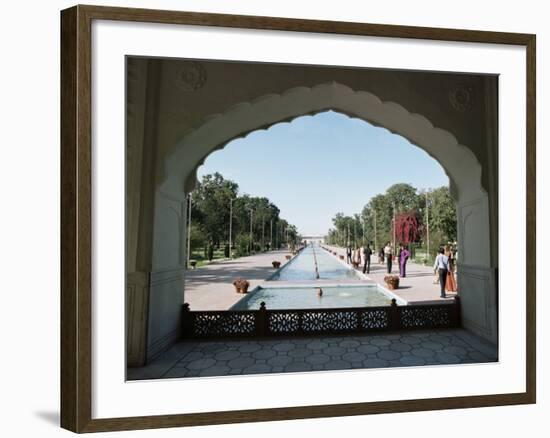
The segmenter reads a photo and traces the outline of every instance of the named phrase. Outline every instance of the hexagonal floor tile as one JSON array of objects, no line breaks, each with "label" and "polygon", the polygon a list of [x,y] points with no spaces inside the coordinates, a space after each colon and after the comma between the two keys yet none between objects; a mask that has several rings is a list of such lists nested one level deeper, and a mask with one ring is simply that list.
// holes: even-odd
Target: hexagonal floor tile
[{"label": "hexagonal floor tile", "polygon": [[190,370],[202,370],[211,366],[215,364],[216,362],[217,361],[211,358],[201,358],[203,359],[198,359],[187,364],[186,367]]},{"label": "hexagonal floor tile", "polygon": [[285,372],[296,372],[309,371],[312,369],[312,365],[308,363],[304,362],[293,362],[286,366],[284,369]]},{"label": "hexagonal floor tile", "polygon": [[387,350],[385,351],[381,351],[377,354],[378,358],[385,360],[396,360],[401,358],[401,354],[398,352],[391,350]]},{"label": "hexagonal floor tile", "polygon": [[228,362],[227,364],[230,368],[235,369],[242,369],[252,365],[255,363],[255,359],[248,357],[239,357]]},{"label": "hexagonal floor tile", "polygon": [[412,355],[423,358],[430,358],[434,356],[434,352],[435,351],[424,348],[415,348],[411,350]]}]

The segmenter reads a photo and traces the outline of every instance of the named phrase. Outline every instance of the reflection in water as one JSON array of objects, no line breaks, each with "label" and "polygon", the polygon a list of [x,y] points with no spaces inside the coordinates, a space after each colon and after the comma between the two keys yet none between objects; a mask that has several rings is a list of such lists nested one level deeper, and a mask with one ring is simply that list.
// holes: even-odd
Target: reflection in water
[{"label": "reflection in water", "polygon": [[319,275],[319,279],[356,279],[360,278],[354,270],[349,268],[341,263],[333,256],[318,247],[308,246],[297,256],[282,269],[275,277],[271,278],[272,281],[316,280],[315,259],[316,257]]},{"label": "reflection in water", "polygon": [[321,308],[358,307],[389,306],[391,301],[384,293],[380,292],[377,285],[370,285],[368,286],[348,286],[322,287],[322,295],[318,296],[319,287],[305,287],[261,288],[238,303],[233,309],[236,310],[243,310],[247,309],[256,310],[260,308],[260,302],[265,302],[268,309],[288,309]]}]

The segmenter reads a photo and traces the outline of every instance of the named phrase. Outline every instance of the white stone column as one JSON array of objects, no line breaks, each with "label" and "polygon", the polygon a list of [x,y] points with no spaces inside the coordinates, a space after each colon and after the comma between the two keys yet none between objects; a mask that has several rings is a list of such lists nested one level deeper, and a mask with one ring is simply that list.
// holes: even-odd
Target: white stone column
[{"label": "white stone column", "polygon": [[496,343],[498,338],[497,321],[497,298],[496,269],[491,263],[491,232],[489,222],[489,200],[487,194],[479,198],[466,201],[459,201],[457,205],[458,227],[458,279],[459,293],[461,298],[463,326],[490,341]]}]

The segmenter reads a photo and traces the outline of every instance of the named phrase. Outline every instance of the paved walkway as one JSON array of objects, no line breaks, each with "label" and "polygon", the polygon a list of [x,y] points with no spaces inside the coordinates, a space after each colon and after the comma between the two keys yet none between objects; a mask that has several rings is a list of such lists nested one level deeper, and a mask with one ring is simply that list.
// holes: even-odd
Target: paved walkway
[{"label": "paved walkway", "polygon": [[[452,300],[457,293],[452,292],[446,292],[448,298],[444,299],[440,298],[440,289],[439,284],[434,284],[435,276],[432,266],[425,266],[409,261],[407,264],[406,277],[400,279],[399,289],[391,291],[411,304],[418,303],[426,304]],[[384,278],[387,274],[386,268],[386,264],[379,264],[377,254],[371,257],[371,267],[370,274],[367,274],[368,277],[385,288]],[[345,249],[327,245],[323,245],[336,251],[338,255],[343,255],[345,258]],[[394,261],[392,269],[392,274],[399,275],[399,265]]]},{"label": "paved walkway", "polygon": [[[287,261],[285,256],[291,254],[286,250],[279,250],[236,259],[214,262],[194,270],[186,270],[185,291],[184,301],[189,303],[192,310],[227,310],[244,296],[236,293],[232,282],[237,278],[241,277],[247,279],[250,283],[249,291],[253,289],[276,271],[272,266],[272,261],[280,261],[282,267]],[[399,289],[392,291],[397,295],[411,304],[418,303],[426,304],[452,300],[456,293],[447,293],[447,299],[441,299],[439,295],[439,285],[434,283],[435,276],[431,267],[408,261],[406,278],[401,278]],[[377,256],[373,255],[371,259],[371,270],[368,278],[386,288],[383,277],[387,275],[385,263],[379,265]],[[345,254],[345,249],[325,245],[338,253],[337,257]],[[399,274],[398,265],[394,263],[392,274]]]},{"label": "paved walkway", "polygon": [[128,380],[257,374],[375,368],[493,362],[497,361],[497,350],[494,346],[463,329],[397,332],[390,334],[355,335],[336,337],[294,338],[262,340],[241,340],[195,341],[179,342],[148,366],[140,368],[129,368],[127,376]]},{"label": "paved walkway", "polygon": [[199,268],[186,271],[184,301],[190,304],[191,310],[227,310],[244,296],[235,292],[233,281],[240,277],[247,279],[250,283],[249,292],[275,272],[271,261],[280,261],[282,267],[286,262],[285,256],[291,254],[286,250],[278,250],[236,259],[214,262]]},{"label": "paved walkway", "polygon": [[[448,330],[406,331],[386,334],[353,335],[337,337],[327,336],[323,337],[247,340],[187,341],[177,343],[148,366],[128,369],[128,380],[147,379],[314,371],[339,370],[357,368],[373,368],[491,362],[497,361],[497,348],[491,344],[463,329],[446,329]],[[288,251],[280,250],[237,259],[217,262],[186,272],[185,301],[189,303],[192,310],[226,310],[244,296],[235,292],[232,282],[240,276],[250,281],[250,290],[262,283],[275,271],[271,262],[276,260],[285,265]],[[433,283],[433,269],[409,262],[407,278],[402,279],[396,294],[411,303],[440,302],[438,285]],[[376,263],[377,257],[373,257],[369,278],[384,286],[383,278],[386,274],[386,266]],[[343,248],[334,248],[339,255],[345,253]]]}]

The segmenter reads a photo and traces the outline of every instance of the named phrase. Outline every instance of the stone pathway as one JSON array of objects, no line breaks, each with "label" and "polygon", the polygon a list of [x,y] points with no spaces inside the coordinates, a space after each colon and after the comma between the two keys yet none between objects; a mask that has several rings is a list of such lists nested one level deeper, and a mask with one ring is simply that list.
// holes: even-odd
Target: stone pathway
[{"label": "stone pathway", "polygon": [[249,292],[275,272],[271,262],[280,261],[282,267],[287,261],[285,256],[291,254],[286,250],[278,250],[245,257],[241,257],[237,259],[214,262],[199,268],[186,271],[185,276],[184,302],[189,303],[192,310],[226,310],[242,298],[242,294],[236,293],[232,282],[237,278],[241,277],[246,279],[250,282]]},{"label": "stone pathway", "polygon": [[127,378],[131,380],[190,377],[237,375],[354,369],[361,368],[375,368],[493,362],[497,361],[497,349],[491,344],[463,329],[448,329],[446,330],[413,331],[385,334],[378,334],[332,337],[271,339],[267,340],[241,340],[195,341],[179,342],[150,365],[140,368],[129,368]]},{"label": "stone pathway", "polygon": [[[453,300],[456,292],[446,292],[447,298],[445,299],[440,298],[440,289],[439,284],[434,284],[435,275],[432,266],[425,266],[409,261],[407,264],[406,277],[400,279],[400,285],[398,290],[391,291],[411,304],[427,304]],[[381,286],[385,287],[384,278],[387,275],[386,264],[379,264],[377,254],[371,257],[371,267],[370,274],[366,275]],[[333,249],[339,255],[345,255],[345,249],[326,245],[322,245]],[[399,275],[399,265],[394,261],[392,269],[392,274]]]}]

